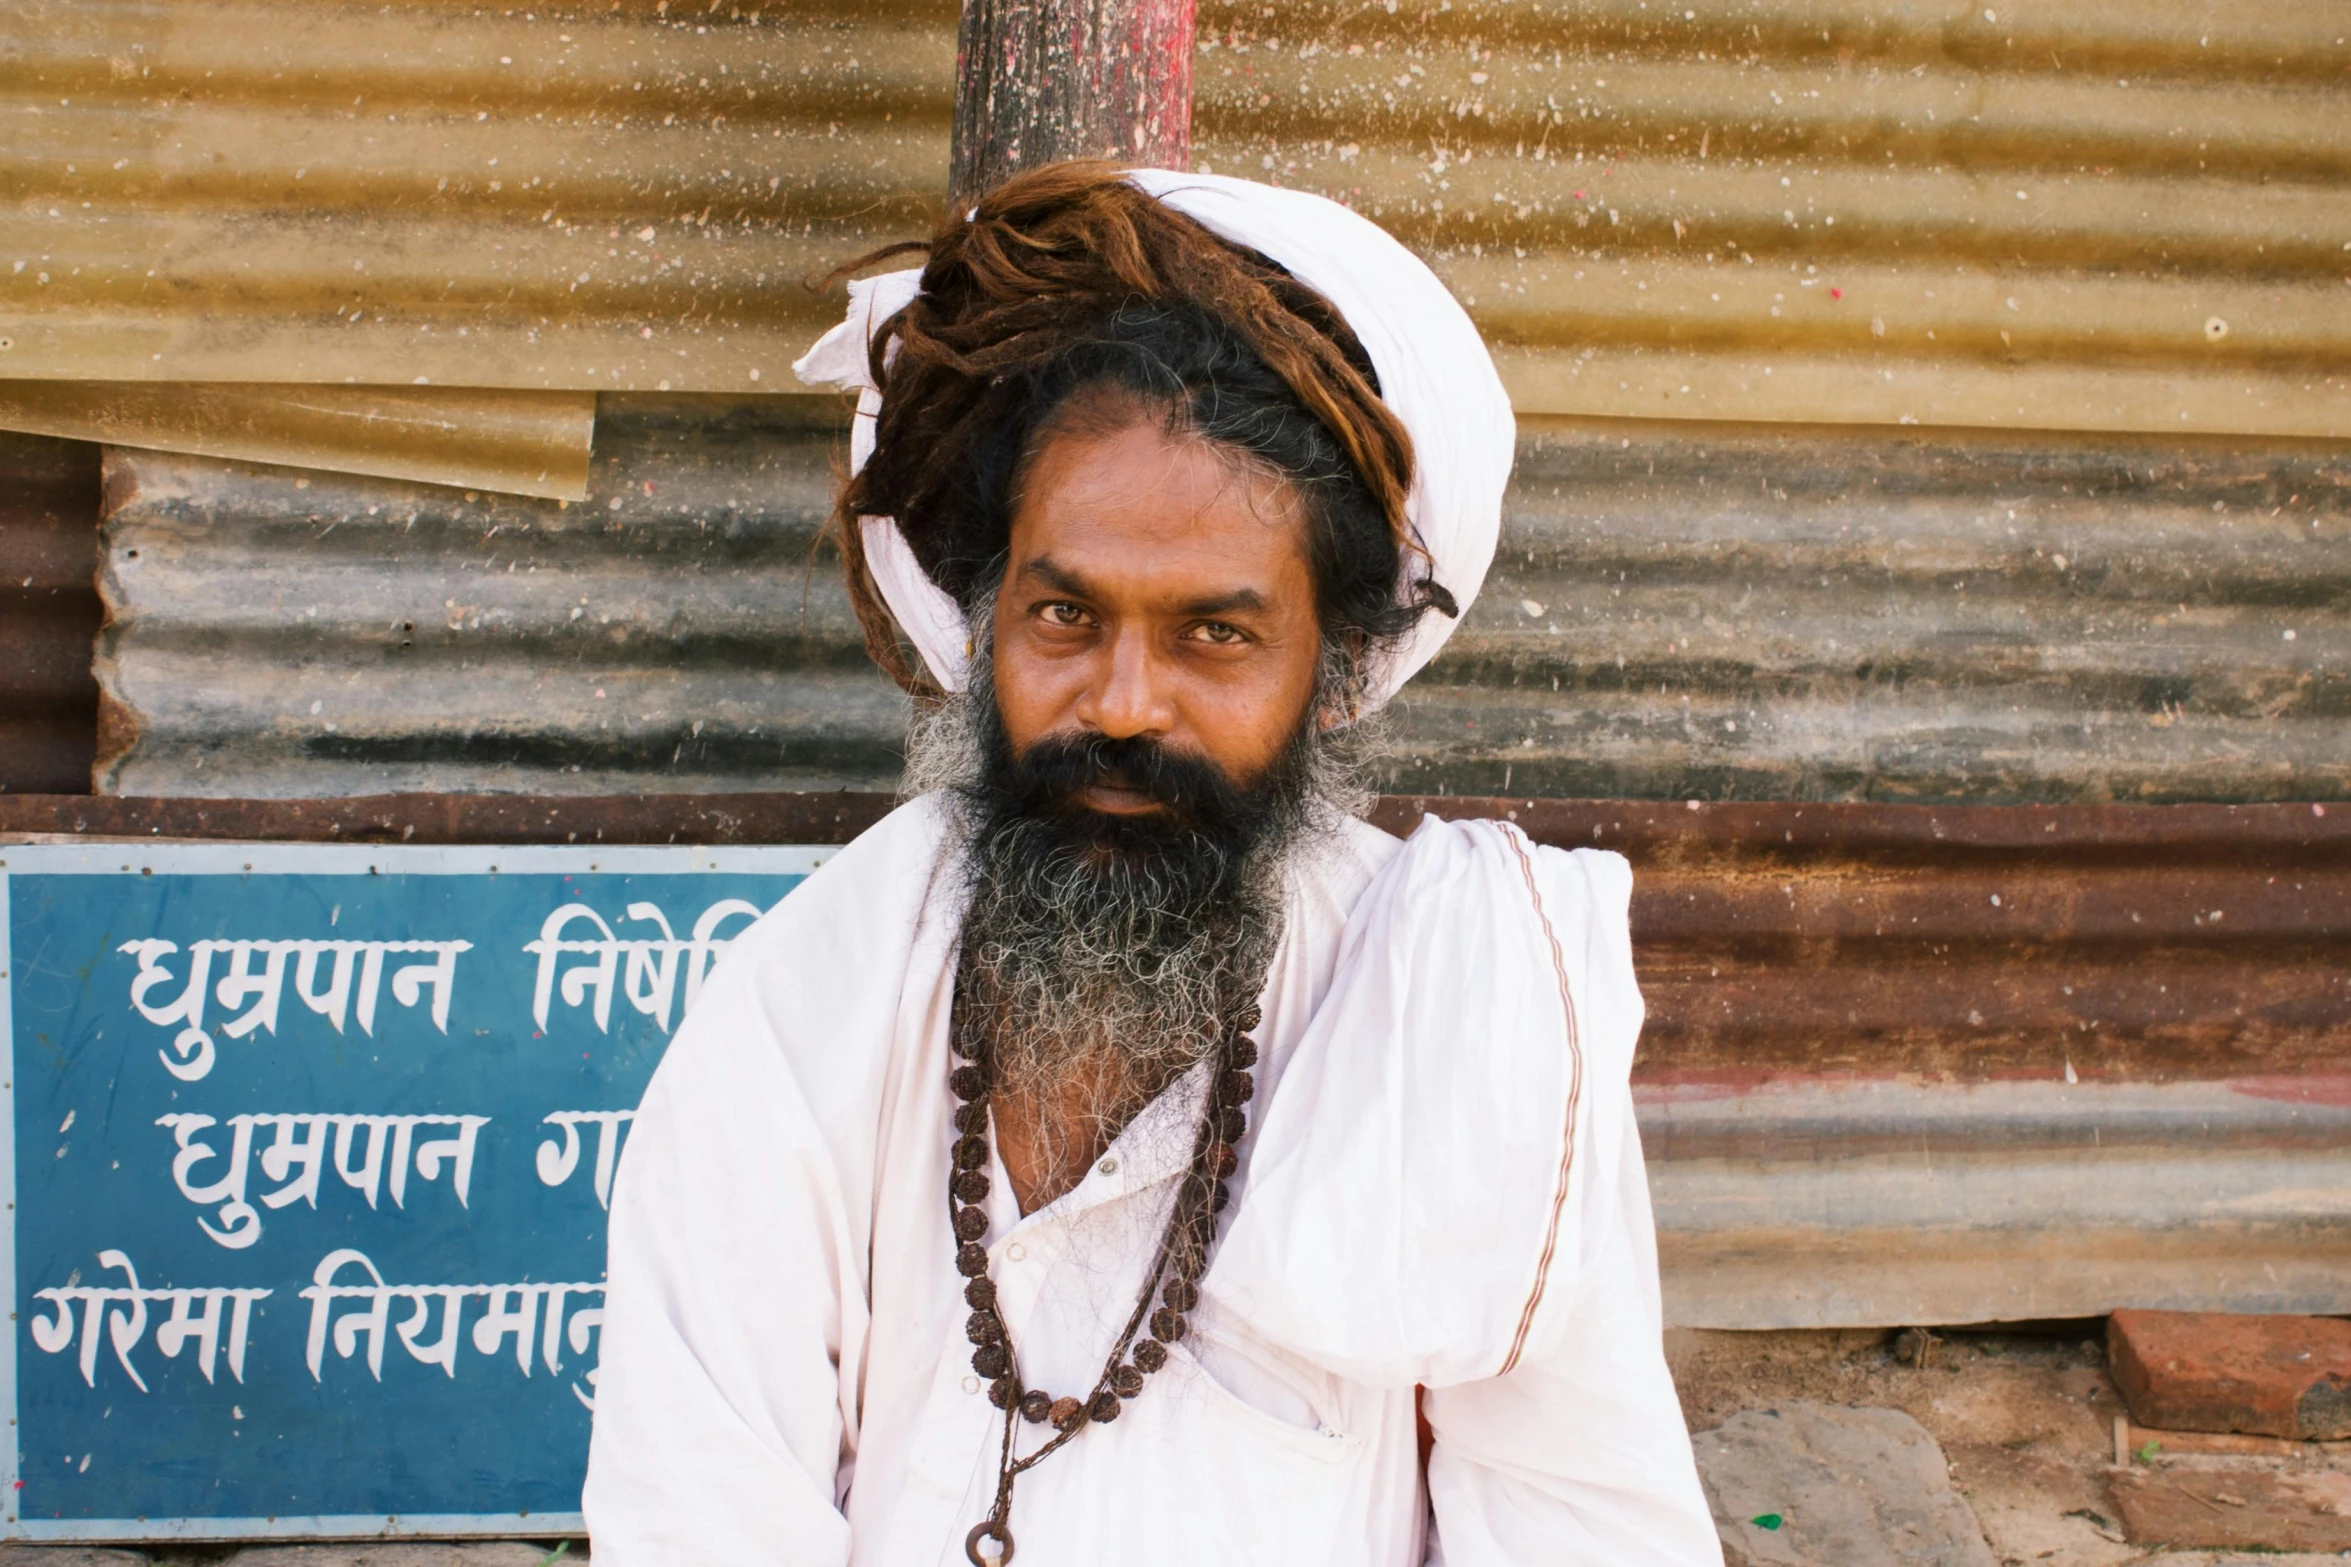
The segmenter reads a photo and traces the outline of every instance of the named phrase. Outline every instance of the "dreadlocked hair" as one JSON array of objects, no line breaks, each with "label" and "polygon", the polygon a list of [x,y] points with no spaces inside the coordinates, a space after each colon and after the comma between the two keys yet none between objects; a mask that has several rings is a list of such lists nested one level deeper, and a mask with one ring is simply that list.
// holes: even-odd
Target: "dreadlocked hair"
[{"label": "dreadlocked hair", "polygon": [[[1432,576],[1404,511],[1414,464],[1408,432],[1380,398],[1375,370],[1355,335],[1331,303],[1259,253],[1226,242],[1129,183],[1115,163],[1072,160],[1013,176],[982,196],[970,218],[944,221],[929,242],[891,246],[842,267],[834,279],[896,254],[927,252],[919,296],[874,333],[869,369],[883,396],[871,460],[841,487],[830,524],[869,654],[908,691],[934,690],[903,642],[866,562],[860,518],[893,516],[922,570],[969,615],[998,585],[1019,485],[1029,461],[1078,393],[1105,392],[1163,414],[1170,433],[1204,438],[1290,483],[1303,504],[1323,642],[1340,655],[1358,694],[1372,659],[1391,647],[1431,608],[1456,616],[1456,601]],[[1423,567],[1400,589],[1408,558]]]}]

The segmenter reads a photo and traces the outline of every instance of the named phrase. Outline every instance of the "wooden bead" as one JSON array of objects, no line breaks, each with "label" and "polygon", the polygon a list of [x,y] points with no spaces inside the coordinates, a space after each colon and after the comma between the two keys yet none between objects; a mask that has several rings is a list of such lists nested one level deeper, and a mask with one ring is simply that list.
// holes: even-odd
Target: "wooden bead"
[{"label": "wooden bead", "polygon": [[1260,1007],[1253,1003],[1243,1009],[1237,1021],[1237,1031],[1243,1034],[1247,1034],[1255,1030],[1262,1021],[1262,1013]]},{"label": "wooden bead", "polygon": [[1050,1422],[1058,1429],[1066,1431],[1076,1424],[1086,1408],[1077,1398],[1065,1396],[1052,1402],[1049,1411]]},{"label": "wooden bead", "polygon": [[1005,1346],[998,1341],[978,1346],[972,1356],[971,1363],[976,1373],[983,1378],[992,1379],[1005,1375],[1009,1368],[1009,1358]]},{"label": "wooden bead", "polygon": [[975,1309],[988,1309],[996,1304],[996,1291],[991,1279],[984,1274],[968,1279],[964,1293],[966,1302]]},{"label": "wooden bead", "polygon": [[1210,1203],[1210,1212],[1221,1213],[1228,1206],[1230,1199],[1230,1189],[1225,1181],[1220,1180],[1214,1183]]},{"label": "wooden bead", "polygon": [[1117,1367],[1111,1374],[1110,1380],[1111,1386],[1121,1397],[1132,1398],[1140,1394],[1145,1384],[1145,1373],[1135,1365],[1128,1364]]},{"label": "wooden bead", "polygon": [[1187,1325],[1182,1313],[1162,1308],[1151,1315],[1149,1326],[1152,1333],[1159,1340],[1169,1342],[1180,1340],[1185,1334]]},{"label": "wooden bead", "polygon": [[985,1073],[976,1065],[966,1064],[957,1067],[950,1073],[949,1084],[952,1092],[959,1098],[967,1102],[980,1100],[987,1093],[987,1081]]},{"label": "wooden bead", "polygon": [[1205,1156],[1205,1167],[1213,1178],[1221,1180],[1229,1177],[1237,1168],[1237,1152],[1230,1143],[1221,1141],[1211,1145]]},{"label": "wooden bead", "polygon": [[1188,1312],[1196,1306],[1199,1296],[1198,1286],[1190,1280],[1179,1278],[1169,1281],[1162,1293],[1163,1302],[1169,1309],[1179,1312]]},{"label": "wooden bead", "polygon": [[1089,1406],[1089,1417],[1093,1422],[1102,1423],[1117,1419],[1120,1412],[1120,1399],[1118,1394],[1106,1388],[1096,1393]]},{"label": "wooden bead", "polygon": [[1239,1142],[1246,1134],[1246,1122],[1244,1113],[1239,1107],[1227,1106],[1214,1112],[1212,1123],[1219,1141],[1229,1145]]},{"label": "wooden bead", "polygon": [[965,1136],[957,1141],[953,1150],[954,1163],[958,1170],[983,1169],[988,1162],[988,1145],[982,1138],[975,1136]]},{"label": "wooden bead", "polygon": [[984,1171],[976,1169],[958,1171],[951,1183],[951,1193],[959,1202],[975,1204],[984,1201],[990,1189],[989,1177]]},{"label": "wooden bead", "polygon": [[1253,1040],[1243,1038],[1236,1041],[1226,1055],[1229,1068],[1236,1070],[1248,1070],[1255,1065],[1259,1057],[1258,1047]]},{"label": "wooden bead", "polygon": [[959,1241],[976,1241],[986,1233],[988,1226],[987,1216],[980,1208],[965,1205],[956,1211],[953,1220],[954,1231]]},{"label": "wooden bead", "polygon": [[1020,1407],[1022,1416],[1031,1423],[1041,1424],[1048,1418],[1053,1400],[1042,1391],[1031,1391],[1023,1397]]},{"label": "wooden bead", "polygon": [[977,1278],[986,1274],[989,1260],[985,1248],[975,1243],[965,1243],[958,1248],[956,1262],[957,1271],[968,1278]]},{"label": "wooden bead", "polygon": [[1015,1386],[1013,1379],[1008,1376],[998,1378],[989,1385],[989,1400],[996,1408],[1003,1409],[1010,1408],[1014,1400]]},{"label": "wooden bead", "polygon": [[1131,1352],[1133,1363],[1145,1373],[1154,1373],[1163,1368],[1167,1359],[1167,1351],[1165,1345],[1153,1339],[1143,1339],[1136,1343]]},{"label": "wooden bead", "polygon": [[1246,1107],[1252,1099],[1254,1090],[1254,1077],[1246,1070],[1228,1070],[1219,1078],[1217,1096],[1218,1104],[1228,1107]]},{"label": "wooden bead", "polygon": [[968,1339],[975,1345],[998,1341],[1002,1334],[1001,1326],[993,1312],[986,1310],[974,1310],[967,1319],[966,1330]]},{"label": "wooden bead", "polygon": [[952,1119],[956,1131],[962,1135],[976,1136],[984,1134],[989,1128],[989,1108],[984,1102],[959,1105],[954,1112]]}]

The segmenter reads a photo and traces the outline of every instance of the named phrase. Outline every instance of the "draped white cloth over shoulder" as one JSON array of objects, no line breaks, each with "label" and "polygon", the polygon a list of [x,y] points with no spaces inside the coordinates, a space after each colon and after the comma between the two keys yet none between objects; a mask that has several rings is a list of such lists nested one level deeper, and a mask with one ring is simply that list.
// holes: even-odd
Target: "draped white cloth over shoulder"
[{"label": "draped white cloth over shoulder", "polygon": [[[1375,367],[1384,401],[1404,425],[1414,445],[1415,473],[1406,513],[1429,560],[1406,559],[1407,572],[1432,574],[1465,611],[1480,589],[1497,544],[1503,493],[1512,464],[1515,428],[1509,400],[1474,324],[1428,267],[1372,221],[1325,197],[1222,176],[1141,168],[1126,176],[1136,185],[1230,242],[1257,250],[1328,299],[1352,328]],[[850,453],[853,472],[870,457],[881,399],[871,380],[869,347],[876,329],[919,294],[919,268],[851,282],[848,318],[821,338],[794,367],[804,382],[858,392]],[[861,525],[868,562],[884,599],[938,682],[960,690],[970,638],[959,607],[924,574],[893,519],[869,517]],[[1383,704],[1440,649],[1457,622],[1433,611],[1385,661],[1367,692],[1366,712]]]},{"label": "draped white cloth over shoulder", "polygon": [[[1261,998],[1260,1068],[1232,1204],[1187,1335],[1115,1422],[1092,1427],[1021,1479],[1012,1515],[1019,1567],[1511,1567],[1698,1567],[1721,1559],[1662,1352],[1653,1229],[1628,1077],[1642,1015],[1626,925],[1631,873],[1618,855],[1537,847],[1511,825],[1427,821],[1403,843],[1363,824],[1294,857],[1285,874],[1284,931]],[[948,1026],[962,904],[951,816],[931,797],[904,807],[841,853],[729,947],[658,1069],[626,1145],[611,1211],[609,1282],[585,1508],[598,1567],[955,1567],[994,1497],[1003,1418],[972,1374],[946,1189],[951,1151]],[[1189,1159],[1207,1082],[1199,1070],[1146,1107],[1075,1190],[1024,1217],[994,1165],[984,1245],[1026,1383],[1059,1391],[1088,1387],[1126,1316]],[[1435,1431],[1423,1482],[1415,1409]],[[1046,1429],[1015,1423],[1022,1452]]]}]

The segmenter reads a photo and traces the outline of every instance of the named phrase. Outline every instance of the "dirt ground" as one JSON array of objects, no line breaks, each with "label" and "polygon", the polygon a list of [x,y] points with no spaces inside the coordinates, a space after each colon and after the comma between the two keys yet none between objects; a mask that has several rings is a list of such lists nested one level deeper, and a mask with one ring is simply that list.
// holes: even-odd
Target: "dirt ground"
[{"label": "dirt ground", "polygon": [[[1941,1443],[1957,1487],[1972,1504],[1994,1557],[2006,1567],[2121,1567],[2144,1562],[2170,1567],[2338,1567],[2351,1552],[2283,1554],[2273,1549],[2180,1550],[2128,1542],[2108,1488],[2114,1467],[2114,1417],[2123,1408],[2106,1371],[2101,1322],[2085,1322],[2029,1332],[1954,1332],[1929,1336],[1919,1365],[1920,1338],[1876,1331],[1741,1333],[1676,1330],[1668,1334],[1668,1354],[1692,1431],[1710,1428],[1736,1412],[1798,1399],[1888,1407],[1909,1413]],[[2350,1443],[2309,1450],[2292,1458],[2155,1454],[2133,1465],[2211,1494],[2213,1475],[2249,1494],[2282,1477],[2328,1489],[2351,1484]]]}]

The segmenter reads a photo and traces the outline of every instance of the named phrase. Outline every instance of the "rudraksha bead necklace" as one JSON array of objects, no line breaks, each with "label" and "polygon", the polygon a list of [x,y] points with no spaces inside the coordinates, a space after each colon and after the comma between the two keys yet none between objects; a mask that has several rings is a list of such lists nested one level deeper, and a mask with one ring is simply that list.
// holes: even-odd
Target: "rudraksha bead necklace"
[{"label": "rudraksha bead necklace", "polygon": [[[998,1489],[990,1515],[967,1534],[966,1554],[975,1567],[1006,1567],[1015,1553],[1009,1518],[1016,1477],[1068,1443],[1087,1425],[1111,1422],[1168,1358],[1167,1345],[1183,1338],[1214,1237],[1217,1216],[1226,1206],[1254,1086],[1258,1047],[1247,1035],[1260,1024],[1259,1009],[1249,1004],[1225,1031],[1218,1045],[1209,1103],[1196,1137],[1195,1150],[1134,1310],[1118,1335],[1095,1386],[1083,1398],[1025,1388],[988,1266],[984,1202],[990,1191],[989,1083],[982,1039],[960,1016],[951,1034],[957,1058],[948,1081],[958,1103],[951,1119],[957,1135],[950,1158],[950,1193],[957,1271],[964,1277],[973,1370],[987,1383],[990,1401],[1005,1412]],[[1056,1434],[1026,1458],[1014,1457],[1015,1412],[1029,1423],[1054,1426]],[[995,1541],[998,1554],[982,1555],[981,1543]]]}]

